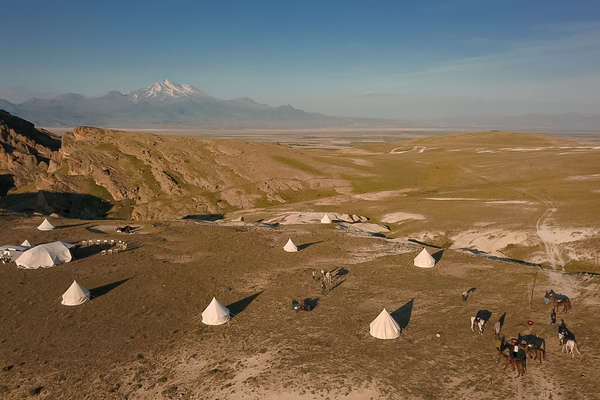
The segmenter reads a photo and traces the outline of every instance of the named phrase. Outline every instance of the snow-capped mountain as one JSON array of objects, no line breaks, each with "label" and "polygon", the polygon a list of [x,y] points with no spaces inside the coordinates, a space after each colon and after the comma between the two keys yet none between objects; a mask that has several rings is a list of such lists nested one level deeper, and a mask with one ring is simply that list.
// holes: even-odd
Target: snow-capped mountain
[{"label": "snow-capped mountain", "polygon": [[130,92],[128,96],[135,102],[146,100],[153,100],[166,101],[176,99],[195,97],[210,97],[192,85],[186,84],[181,85],[166,79],[161,81],[153,83],[153,84],[147,87]]},{"label": "snow-capped mountain", "polygon": [[247,97],[225,100],[215,98],[188,84],[179,84],[169,80],[162,80],[151,85],[125,94],[118,91],[111,91],[104,96],[88,97],[72,93],[65,94],[49,99],[31,99],[19,104],[14,104],[0,99],[0,108],[31,121],[42,127],[89,125],[105,127],[149,127],[158,125],[162,126],[251,127],[284,127],[325,126],[340,123],[343,119],[303,111],[289,105],[274,107],[258,103]]}]

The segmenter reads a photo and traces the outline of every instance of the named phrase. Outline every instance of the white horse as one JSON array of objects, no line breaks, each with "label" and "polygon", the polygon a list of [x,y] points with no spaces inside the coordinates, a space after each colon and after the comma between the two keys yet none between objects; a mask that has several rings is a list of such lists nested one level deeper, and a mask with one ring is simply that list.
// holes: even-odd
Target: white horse
[{"label": "white horse", "polygon": [[573,340],[567,340],[563,348],[566,349],[567,354],[571,354],[573,359],[575,356],[575,352],[576,350],[577,354],[581,355],[581,354],[575,341]]},{"label": "white horse", "polygon": [[577,354],[581,355],[576,342],[574,338],[569,338],[566,334],[561,332],[560,334],[559,332],[559,342],[562,346],[562,352],[566,352],[567,354],[571,354],[573,359],[575,356],[575,352],[577,352]]},{"label": "white horse", "polygon": [[475,316],[471,316],[471,328],[474,333],[475,331],[475,325],[477,325],[480,335],[481,334],[482,336],[485,328],[486,321],[481,319],[476,318]]}]

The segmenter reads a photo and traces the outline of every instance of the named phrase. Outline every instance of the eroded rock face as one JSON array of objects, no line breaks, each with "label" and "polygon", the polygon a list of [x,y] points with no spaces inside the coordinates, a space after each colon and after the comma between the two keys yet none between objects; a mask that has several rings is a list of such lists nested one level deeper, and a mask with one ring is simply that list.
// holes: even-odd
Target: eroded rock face
[{"label": "eroded rock face", "polygon": [[326,166],[308,167],[306,171],[296,167],[299,152],[273,143],[250,143],[237,140],[213,140],[189,137],[160,136],[151,134],[126,132],[88,127],[77,127],[74,131],[65,134],[60,152],[60,168],[70,176],[85,176],[90,180],[89,184],[104,189],[115,202],[128,201],[131,208],[131,216],[135,219],[156,219],[179,218],[190,214],[219,213],[235,209],[253,208],[266,203],[284,203],[306,189],[317,191],[332,190],[341,185],[341,180],[315,171],[327,170]]},{"label": "eroded rock face", "polygon": [[17,188],[32,184],[39,179],[48,176],[48,165],[57,157],[60,146],[60,139],[48,132],[36,129],[34,125],[27,121],[0,110],[0,169],[6,177],[2,179],[2,191],[6,192],[12,188]]},{"label": "eroded rock face", "polygon": [[[33,194],[40,190],[50,193],[62,193],[63,197],[45,195],[31,199],[18,198],[29,209],[46,212],[54,211],[71,216],[97,217],[107,212],[107,204],[113,206],[111,214],[136,219],[171,219],[191,215],[221,213],[237,209],[252,208],[302,199],[306,192],[332,192],[348,184],[330,171],[335,169],[300,152],[274,143],[256,143],[239,141],[168,136],[110,130],[81,126],[59,138],[47,132],[36,129],[33,124],[1,111],[0,116],[0,166],[7,174],[0,176],[0,194],[24,186]],[[69,194],[90,195],[79,199]],[[99,214],[94,214],[93,207],[99,207]]]}]

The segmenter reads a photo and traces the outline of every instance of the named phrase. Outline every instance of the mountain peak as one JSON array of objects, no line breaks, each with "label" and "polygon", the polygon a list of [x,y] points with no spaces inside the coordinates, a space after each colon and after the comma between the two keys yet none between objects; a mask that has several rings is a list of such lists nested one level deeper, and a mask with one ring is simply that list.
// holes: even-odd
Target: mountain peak
[{"label": "mountain peak", "polygon": [[129,95],[134,101],[149,100],[163,100],[161,101],[190,97],[207,97],[207,95],[200,90],[188,84],[184,84],[182,85],[166,79],[158,81],[147,87],[129,93]]}]

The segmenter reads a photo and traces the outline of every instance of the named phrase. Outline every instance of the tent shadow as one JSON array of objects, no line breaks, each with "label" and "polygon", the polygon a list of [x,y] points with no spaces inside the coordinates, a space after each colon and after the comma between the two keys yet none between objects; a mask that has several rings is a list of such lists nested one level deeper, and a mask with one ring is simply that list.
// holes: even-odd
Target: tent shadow
[{"label": "tent shadow", "polygon": [[416,243],[421,245],[430,247],[438,249],[442,249],[442,247],[428,243],[414,239],[408,239],[409,243],[410,242]]},{"label": "tent shadow", "polygon": [[86,227],[86,230],[93,233],[101,234],[105,234],[107,233],[103,231],[95,228],[93,227]]},{"label": "tent shadow", "polygon": [[95,244],[90,246],[84,247],[77,247],[71,250],[75,260],[83,259],[103,252],[101,251],[107,249],[101,245],[97,245]]},{"label": "tent shadow", "polygon": [[313,245],[315,245],[323,242],[323,240],[319,241],[312,242],[306,243],[297,246],[299,252]]},{"label": "tent shadow", "polygon": [[117,281],[94,288],[89,290],[92,299],[95,298],[99,297],[109,292],[132,278],[126,278],[121,280]]},{"label": "tent shadow", "polygon": [[406,328],[410,321],[414,300],[414,298],[390,314],[394,320],[398,323],[399,326],[402,331]]},{"label": "tent shadow", "polygon": [[197,221],[213,222],[215,221],[224,219],[224,214],[193,214],[191,215],[187,215],[182,218],[185,219],[191,219]]},{"label": "tent shadow", "polygon": [[72,224],[57,226],[55,226],[55,229],[66,229],[68,228],[82,226],[88,224],[86,223],[80,223],[76,224]]},{"label": "tent shadow", "polygon": [[443,256],[444,250],[442,249],[432,254],[432,256],[434,259],[436,264],[438,264],[441,260]]},{"label": "tent shadow", "polygon": [[227,306],[230,312],[232,318],[234,317],[246,309],[247,306],[256,299],[259,295],[263,293],[265,291],[261,291],[254,294],[237,301]]}]

